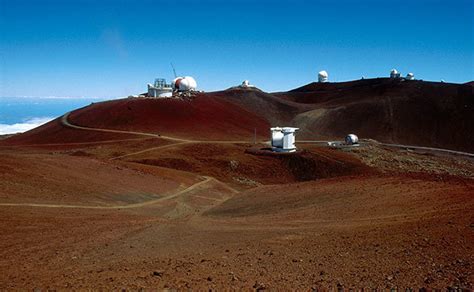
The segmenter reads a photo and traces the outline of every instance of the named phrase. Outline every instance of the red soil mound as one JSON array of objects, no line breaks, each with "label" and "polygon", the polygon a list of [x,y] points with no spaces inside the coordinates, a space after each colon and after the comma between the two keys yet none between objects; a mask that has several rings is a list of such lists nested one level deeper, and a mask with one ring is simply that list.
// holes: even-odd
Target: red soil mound
[{"label": "red soil mound", "polygon": [[72,112],[70,116],[70,121],[75,124],[88,127],[140,131],[180,137],[207,140],[217,139],[221,140],[232,139],[240,139],[252,141],[255,127],[259,135],[266,138],[269,125],[267,121],[253,113],[222,99],[203,94],[198,94],[192,100],[170,99],[124,99],[94,104],[88,107]]},{"label": "red soil mound", "polygon": [[255,186],[255,184],[282,184],[290,182],[305,181],[331,177],[350,175],[362,175],[375,172],[374,170],[364,165],[360,161],[349,154],[326,148],[314,148],[309,151],[305,151],[283,155],[256,155],[245,151],[253,145],[233,144],[190,144],[167,149],[166,151],[157,150],[130,157],[130,161],[187,171],[215,177],[223,181],[244,185]]},{"label": "red soil mound", "polygon": [[209,215],[231,217],[244,217],[270,215],[275,218],[309,219],[316,215],[319,220],[335,221],[354,220],[362,220],[370,218],[386,219],[390,221],[399,216],[412,214],[420,216],[424,213],[434,213],[441,209],[458,209],[466,208],[466,204],[473,205],[472,194],[474,190],[474,184],[472,180],[444,180],[439,182],[431,179],[424,179],[418,175],[417,180],[407,176],[381,177],[369,177],[371,178],[344,177],[301,183],[281,185],[265,186],[249,190],[242,194],[234,197],[208,212]]}]

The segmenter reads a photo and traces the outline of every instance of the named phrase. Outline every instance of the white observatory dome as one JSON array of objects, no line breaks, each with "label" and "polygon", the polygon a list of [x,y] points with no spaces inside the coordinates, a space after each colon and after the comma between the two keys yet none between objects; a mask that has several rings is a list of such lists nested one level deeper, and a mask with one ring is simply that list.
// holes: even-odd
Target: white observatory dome
[{"label": "white observatory dome", "polygon": [[358,144],[359,142],[359,138],[354,134],[348,134],[345,138],[345,140],[346,144],[351,145]]},{"label": "white observatory dome", "polygon": [[184,76],[186,77],[178,77],[173,80],[172,85],[172,86],[174,90],[183,91],[195,91],[197,87],[197,84],[194,78],[189,76]]},{"label": "white observatory dome", "polygon": [[414,80],[415,78],[414,79],[414,74],[412,73],[408,73],[406,77],[407,80]]},{"label": "white observatory dome", "polygon": [[390,78],[398,78],[400,77],[400,73],[395,69],[392,69],[390,72]]},{"label": "white observatory dome", "polygon": [[249,87],[250,83],[249,84],[249,80],[244,80],[241,85],[243,87]]},{"label": "white observatory dome", "polygon": [[318,72],[318,82],[325,83],[323,82],[328,82],[328,74],[325,70]]}]

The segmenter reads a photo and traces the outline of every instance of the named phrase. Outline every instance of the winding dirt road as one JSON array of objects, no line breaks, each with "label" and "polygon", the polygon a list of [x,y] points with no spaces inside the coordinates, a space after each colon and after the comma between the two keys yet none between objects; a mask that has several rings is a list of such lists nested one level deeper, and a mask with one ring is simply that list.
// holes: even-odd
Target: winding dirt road
[{"label": "winding dirt road", "polygon": [[[90,206],[80,205],[58,204],[17,203],[0,203],[0,206],[30,207],[51,208],[63,208],[86,209],[100,209],[104,210],[109,209],[123,209],[138,208],[155,204],[164,201],[172,199],[189,192],[203,185],[212,181],[216,181],[231,192],[234,193],[238,193],[238,191],[212,177],[202,176],[203,180],[190,186],[183,190],[174,192],[170,195],[153,200],[137,203],[125,205],[103,206]],[[84,127],[72,124],[68,120],[69,112],[61,117],[61,122],[64,126],[80,130],[104,132],[130,134],[156,138],[160,138],[178,142],[176,143],[155,147],[154,147],[131,153],[115,157],[110,160],[114,160],[151,151],[159,149],[163,149],[180,145],[192,143],[250,143],[245,141],[199,141],[183,139],[142,132],[127,131],[107,129]],[[124,141],[134,140],[140,140],[144,138],[138,139],[127,139]],[[114,140],[117,141],[122,141],[124,140]]]},{"label": "winding dirt road", "polygon": [[214,178],[208,177],[203,177],[203,180],[190,186],[183,190],[174,193],[168,196],[163,197],[153,200],[146,201],[144,202],[125,205],[103,206],[92,206],[78,205],[56,204],[46,204],[24,203],[0,203],[0,206],[15,206],[32,207],[55,208],[65,208],[88,209],[123,209],[138,208],[154,204],[175,198],[180,195],[187,193],[215,179]]}]

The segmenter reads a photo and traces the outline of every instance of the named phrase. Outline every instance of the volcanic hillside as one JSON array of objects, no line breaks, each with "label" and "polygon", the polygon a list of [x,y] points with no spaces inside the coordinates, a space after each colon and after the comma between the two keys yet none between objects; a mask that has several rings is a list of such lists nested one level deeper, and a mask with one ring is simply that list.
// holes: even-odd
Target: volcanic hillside
[{"label": "volcanic hillside", "polygon": [[409,81],[386,79],[373,79],[349,82],[321,84],[314,83],[286,93],[279,94],[280,97],[303,103],[316,105],[317,109],[295,116],[294,123],[302,128],[302,133],[306,130],[317,134],[341,136],[349,132],[355,132],[361,137],[370,138],[385,142],[437,147],[470,151],[474,151],[474,88],[470,86],[454,84],[418,81]]},{"label": "volcanic hillside", "polygon": [[[252,142],[256,129],[260,139],[265,138],[270,125],[265,119],[255,114],[221,98],[217,98],[203,94],[198,94],[189,100],[177,99],[123,99],[94,103],[89,106],[73,111],[68,117],[68,122],[81,127],[143,132],[158,135],[167,135],[179,138],[198,140],[242,140]],[[83,131],[66,127],[59,118],[53,121],[33,130],[6,140],[4,143],[12,145],[25,144],[71,142],[85,142],[99,140],[124,139],[137,138],[137,135],[115,133]]]},{"label": "volcanic hillside", "polygon": [[[271,114],[280,116],[285,124],[301,128],[298,139],[320,140],[327,138],[340,138],[349,133],[356,133],[359,137],[375,139],[382,142],[445,148],[474,152],[474,87],[466,84],[455,84],[435,82],[427,82],[419,80],[411,81],[400,79],[378,78],[336,83],[312,83],[290,91],[268,94],[250,92],[246,93],[241,92],[239,100],[235,91],[214,93],[231,100],[251,111],[261,115]],[[287,117],[291,112],[292,118]],[[263,103],[260,99],[266,99]]]},{"label": "volcanic hillside", "polygon": [[[340,139],[349,133],[355,133],[361,138],[374,139],[382,142],[435,147],[474,152],[474,87],[468,84],[456,84],[383,78],[334,83],[312,83],[287,92],[267,93],[255,88],[250,89],[234,88],[218,92],[198,93],[189,99],[123,99],[97,103],[72,112],[68,118],[72,124],[92,128],[137,131],[186,139],[201,140],[217,140],[252,141],[255,129],[259,140],[268,139],[268,127],[273,126],[295,126],[301,129],[296,139],[309,140]],[[59,119],[44,126],[6,140],[1,143],[18,144],[53,143],[136,138],[133,134],[96,133],[64,127]]]}]

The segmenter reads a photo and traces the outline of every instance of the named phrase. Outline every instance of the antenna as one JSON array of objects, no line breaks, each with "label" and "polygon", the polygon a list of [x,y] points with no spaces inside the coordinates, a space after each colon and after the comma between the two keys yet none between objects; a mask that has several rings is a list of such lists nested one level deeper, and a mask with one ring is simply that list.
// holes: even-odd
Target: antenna
[{"label": "antenna", "polygon": [[177,74],[176,73],[175,68],[172,62],[170,62],[174,75],[175,78],[177,78]]}]

